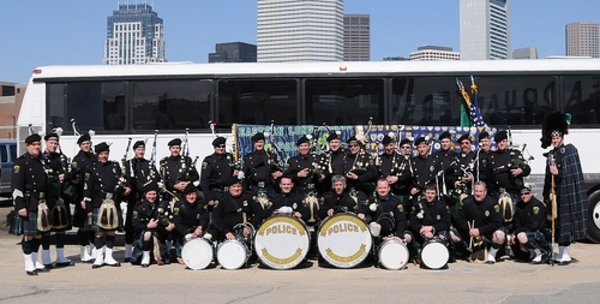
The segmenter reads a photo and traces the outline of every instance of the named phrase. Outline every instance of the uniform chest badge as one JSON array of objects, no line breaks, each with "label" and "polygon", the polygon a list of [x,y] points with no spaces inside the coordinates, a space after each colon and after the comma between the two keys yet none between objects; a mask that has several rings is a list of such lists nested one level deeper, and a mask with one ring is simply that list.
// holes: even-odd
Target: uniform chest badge
[{"label": "uniform chest badge", "polygon": [[436,217],[436,218],[438,221],[441,220],[441,216],[438,214]]},{"label": "uniform chest badge", "polygon": [[565,147],[563,147],[560,149],[560,153],[563,154],[566,152]]},{"label": "uniform chest badge", "polygon": [[485,214],[486,217],[489,217],[490,215],[490,214],[489,210],[486,210],[484,214]]},{"label": "uniform chest badge", "polygon": [[377,205],[376,203],[371,203],[369,206],[370,211],[374,212],[376,211],[378,206]]},{"label": "uniform chest badge", "polygon": [[537,213],[538,215],[540,210],[539,206],[534,206],[533,209],[533,214],[537,215]]},{"label": "uniform chest badge", "polygon": [[246,200],[244,200],[242,204],[245,208],[246,207],[248,206],[248,201]]},{"label": "uniform chest badge", "polygon": [[243,212],[242,211],[242,208],[238,208],[236,211],[239,213]]},{"label": "uniform chest badge", "polygon": [[432,166],[430,166],[429,170],[431,171],[429,172],[433,172],[435,169],[435,168],[432,164]]},{"label": "uniform chest badge", "polygon": [[292,207],[295,211],[296,210],[298,206],[297,203],[293,203]]}]

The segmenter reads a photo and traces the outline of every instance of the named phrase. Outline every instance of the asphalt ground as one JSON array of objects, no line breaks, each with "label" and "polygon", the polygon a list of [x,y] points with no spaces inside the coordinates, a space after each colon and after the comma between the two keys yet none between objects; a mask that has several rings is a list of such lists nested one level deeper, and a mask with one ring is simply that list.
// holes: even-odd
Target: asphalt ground
[{"label": "asphalt ground", "polygon": [[[48,273],[41,273],[37,276],[26,276],[24,269],[19,237],[9,235],[5,223],[6,215],[13,207],[1,207],[0,212],[0,302],[5,303],[113,303],[185,303],[189,302],[222,303],[412,303],[420,302],[437,303],[597,303],[600,285],[600,245],[583,242],[573,244],[571,250],[574,262],[567,266],[533,265],[505,259],[493,265],[457,261],[444,270],[426,270],[410,264],[405,270],[393,271],[367,265],[351,269],[341,269],[319,266],[315,260],[309,260],[293,270],[272,270],[255,262],[248,268],[236,270],[225,270],[213,264],[206,270],[192,271],[182,265],[174,264],[144,268],[123,263],[120,268],[106,267],[92,269],[90,264],[79,263],[79,247],[70,241],[64,252],[77,264],[72,267],[52,270]],[[122,236],[117,238],[115,259],[123,260]]]}]

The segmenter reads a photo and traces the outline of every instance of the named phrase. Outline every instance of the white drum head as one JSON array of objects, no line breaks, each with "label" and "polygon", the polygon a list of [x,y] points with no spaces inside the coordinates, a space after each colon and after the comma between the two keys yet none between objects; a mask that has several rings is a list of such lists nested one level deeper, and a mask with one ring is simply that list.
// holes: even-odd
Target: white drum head
[{"label": "white drum head", "polygon": [[424,244],[421,250],[421,259],[423,263],[427,268],[434,269],[440,269],[446,265],[449,259],[449,253],[447,247],[441,242],[433,241],[435,242],[429,242]]},{"label": "white drum head", "polygon": [[233,269],[238,269],[242,267],[246,261],[247,257],[247,250],[245,245],[239,241],[235,240],[226,241],[220,245],[217,254],[217,258],[219,263],[223,268],[232,270]]},{"label": "white drum head", "polygon": [[262,263],[274,269],[290,269],[295,267],[303,261],[310,247],[310,236],[307,232],[306,228],[302,222],[293,217],[289,216],[278,215],[268,218],[260,227],[256,233],[254,245],[256,253]]},{"label": "white drum head", "polygon": [[366,223],[355,215],[347,213],[340,213],[325,219],[319,229],[317,242],[320,256],[331,265],[340,268],[351,268],[361,263],[370,253],[372,242],[372,238]]},{"label": "white drum head", "polygon": [[206,239],[197,238],[186,242],[182,249],[182,258],[184,262],[187,267],[193,270],[197,270],[204,269],[209,266],[213,259],[213,249],[211,245]]},{"label": "white drum head", "polygon": [[407,263],[409,259],[409,252],[406,246],[402,242],[393,240],[389,240],[384,242],[380,248],[378,256],[379,258],[379,262],[384,268],[392,270],[398,270],[403,268]]}]

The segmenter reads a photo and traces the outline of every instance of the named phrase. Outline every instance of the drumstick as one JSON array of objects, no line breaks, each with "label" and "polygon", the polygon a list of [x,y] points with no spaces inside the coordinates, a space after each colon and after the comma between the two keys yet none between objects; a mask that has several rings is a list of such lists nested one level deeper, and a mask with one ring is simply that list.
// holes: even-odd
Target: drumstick
[{"label": "drumstick", "polygon": [[[473,243],[474,241],[472,236],[470,236],[469,251],[471,251],[472,253],[473,247]],[[474,227],[475,222],[474,220],[470,222],[468,222],[469,230],[472,230]]]}]

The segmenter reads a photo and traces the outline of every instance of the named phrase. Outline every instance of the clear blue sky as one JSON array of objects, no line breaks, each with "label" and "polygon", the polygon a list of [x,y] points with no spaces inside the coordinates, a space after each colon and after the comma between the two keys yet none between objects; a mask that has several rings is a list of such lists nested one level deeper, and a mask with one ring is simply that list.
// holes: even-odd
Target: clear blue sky
[{"label": "clear blue sky", "polygon": [[[107,17],[117,8],[117,1],[103,0],[11,0],[2,2],[0,9],[0,81],[26,83],[35,66],[61,64],[101,64],[106,36]],[[155,0],[147,1],[164,21],[167,59],[173,61],[207,62],[208,53],[213,52],[215,43],[238,41],[256,44],[256,0]],[[371,15],[371,61],[391,56],[406,56],[417,47],[428,44],[452,47],[459,52],[459,9],[457,0],[345,0],[345,13],[366,13]],[[596,0],[511,0],[510,14],[511,24],[511,48],[537,47],[540,57],[565,54],[564,27],[567,23],[585,21],[600,22],[600,2]]]}]

